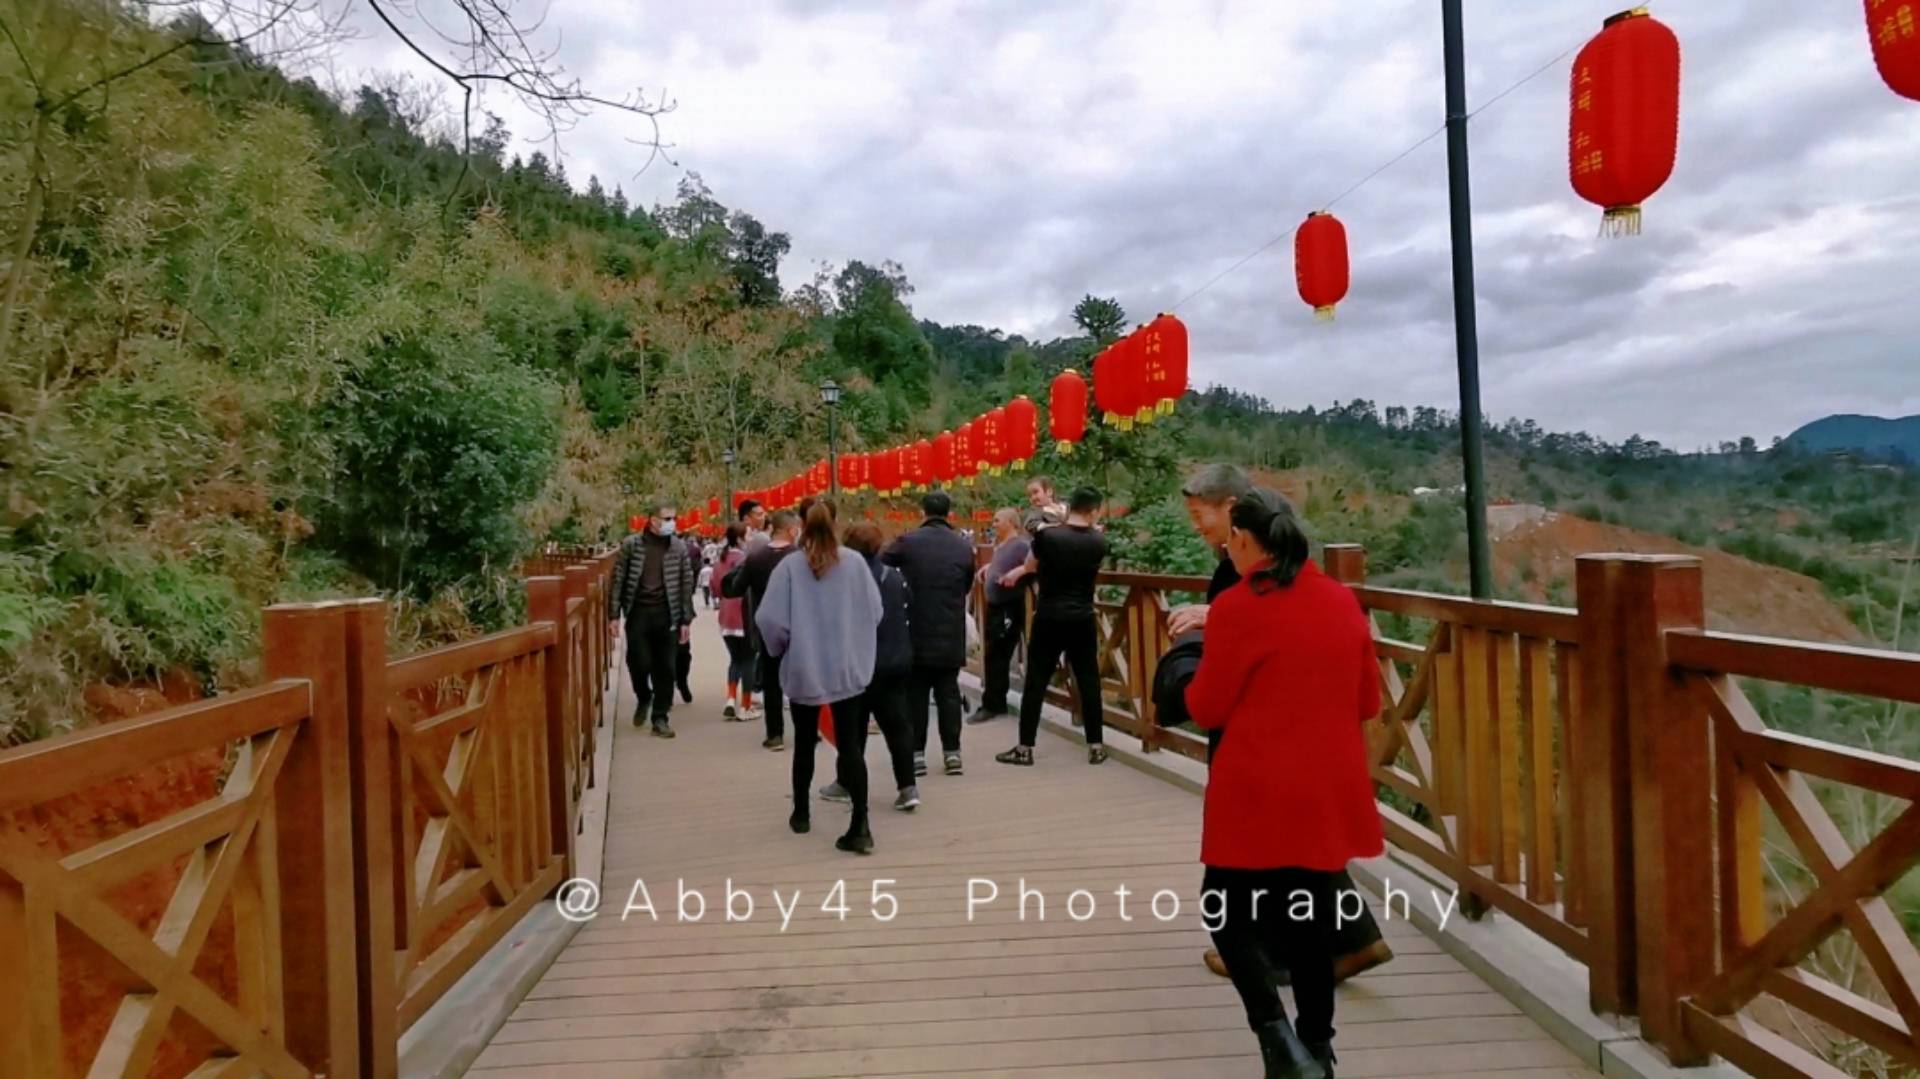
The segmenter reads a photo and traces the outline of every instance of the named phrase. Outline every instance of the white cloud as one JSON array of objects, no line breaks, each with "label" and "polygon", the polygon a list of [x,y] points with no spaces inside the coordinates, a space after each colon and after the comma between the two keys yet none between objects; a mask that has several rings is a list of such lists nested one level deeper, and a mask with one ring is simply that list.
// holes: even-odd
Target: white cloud
[{"label": "white cloud", "polygon": [[[680,170],[658,164],[636,179],[635,124],[604,110],[566,137],[568,172],[579,183],[591,172],[643,203],[669,199],[683,169],[701,173],[718,198],[793,236],[786,283],[804,281],[815,263],[894,258],[907,267],[921,316],[1039,335],[1068,330],[1067,308],[1084,292],[1115,295],[1139,318],[1185,295],[1442,122],[1439,11],[1422,0],[1259,0],[959,3],[955,0],[640,5],[608,0],[555,0],[547,18],[567,64],[600,93],[668,87],[680,107],[664,121]],[[1892,95],[1874,73],[1860,11],[1849,5],[1727,0],[1655,8],[1683,41],[1681,156],[1671,183],[1647,205],[1645,237],[1596,241],[1598,211],[1572,194],[1565,177],[1566,59],[1473,120],[1475,220],[1486,410],[1618,438],[1636,432],[1687,448],[1749,433],[1765,439],[1827,411],[1913,411],[1920,389],[1912,348],[1920,318],[1906,285],[1920,274],[1910,179],[1920,167],[1920,105]],[[1339,204],[1354,244],[1354,289],[1333,327],[1317,325],[1293,292],[1290,243],[1276,245],[1181,309],[1193,330],[1196,381],[1224,381],[1288,404],[1352,397],[1452,407],[1455,401],[1444,139],[1436,139]],[[1469,103],[1476,106],[1594,32],[1621,0],[1478,0],[1468,6]],[[407,59],[370,35],[358,62],[393,67]]]}]

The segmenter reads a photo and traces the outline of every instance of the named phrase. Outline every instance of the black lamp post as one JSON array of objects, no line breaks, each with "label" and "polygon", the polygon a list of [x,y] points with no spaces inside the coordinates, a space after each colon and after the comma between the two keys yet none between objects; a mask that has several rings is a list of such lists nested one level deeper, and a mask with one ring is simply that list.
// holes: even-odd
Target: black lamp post
[{"label": "black lamp post", "polygon": [[838,495],[836,424],[837,406],[840,400],[841,386],[830,378],[823,381],[820,386],[820,397],[827,410],[827,421],[829,478],[830,496],[837,501]]},{"label": "black lamp post", "polygon": [[726,490],[726,501],[724,505],[723,524],[731,523],[737,514],[733,499],[733,466],[736,459],[735,451],[729,446],[723,452],[722,457],[726,470],[725,486]]}]

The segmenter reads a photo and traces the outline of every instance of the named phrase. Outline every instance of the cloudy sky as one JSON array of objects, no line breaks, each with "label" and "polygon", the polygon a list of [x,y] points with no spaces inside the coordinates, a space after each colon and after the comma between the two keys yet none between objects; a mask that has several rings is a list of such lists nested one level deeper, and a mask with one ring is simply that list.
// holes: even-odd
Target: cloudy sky
[{"label": "cloudy sky", "polygon": [[[542,33],[584,85],[602,94],[665,88],[678,107],[663,121],[674,161],[645,171],[633,119],[602,112],[563,137],[568,172],[580,184],[592,173],[645,204],[668,200],[685,171],[699,172],[720,200],[793,237],[783,283],[802,284],[819,264],[895,259],[907,268],[919,316],[1046,337],[1071,332],[1069,308],[1085,292],[1116,297],[1137,321],[1174,304],[1192,330],[1195,384],[1226,383],[1292,406],[1352,398],[1456,408],[1444,137],[1431,140],[1335,206],[1352,240],[1353,289],[1333,325],[1316,323],[1293,289],[1291,240],[1276,244],[1190,300],[1188,295],[1443,123],[1441,25],[1433,0],[1161,0],[1082,2],[915,0],[634,2],[630,0],[553,0]],[[1565,176],[1568,55],[1473,119],[1474,218],[1485,410],[1618,439],[1636,432],[1687,449],[1750,433],[1764,441],[1826,412],[1920,413],[1919,306],[1911,297],[1920,272],[1920,104],[1893,95],[1874,72],[1860,4],[1838,0],[1675,0],[1653,6],[1683,43],[1683,96],[1678,166],[1633,240],[1596,240],[1599,211],[1574,195]],[[1475,108],[1587,38],[1624,0],[1466,0],[1469,108]],[[419,70],[419,63],[371,30],[341,57],[355,70]],[[528,135],[535,129],[498,99],[487,104]]]}]

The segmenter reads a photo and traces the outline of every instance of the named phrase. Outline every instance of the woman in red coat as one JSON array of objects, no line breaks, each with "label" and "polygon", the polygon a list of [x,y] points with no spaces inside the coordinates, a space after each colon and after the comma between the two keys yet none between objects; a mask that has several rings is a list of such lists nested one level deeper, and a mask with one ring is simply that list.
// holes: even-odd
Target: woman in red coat
[{"label": "woman in red coat", "polygon": [[[1220,913],[1213,936],[1261,1044],[1268,1076],[1332,1076],[1334,876],[1352,860],[1382,853],[1383,837],[1368,767],[1362,724],[1380,710],[1379,674],[1369,623],[1349,588],[1324,575],[1308,557],[1308,541],[1290,504],[1276,492],[1259,488],[1233,506],[1227,552],[1244,579],[1213,601],[1200,663],[1185,699],[1197,726],[1224,731],[1206,790],[1201,861],[1206,865],[1202,890]],[[1299,1014],[1297,1032],[1290,1026],[1270,973],[1276,962],[1288,968]]]}]

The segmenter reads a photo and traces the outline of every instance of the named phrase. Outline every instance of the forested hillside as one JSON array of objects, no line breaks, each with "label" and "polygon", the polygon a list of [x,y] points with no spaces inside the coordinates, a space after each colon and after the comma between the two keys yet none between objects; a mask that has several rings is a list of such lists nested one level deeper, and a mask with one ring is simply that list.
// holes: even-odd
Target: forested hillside
[{"label": "forested hillside", "polygon": [[[541,540],[610,540],[649,493],[702,500],[723,487],[722,451],[737,450],[736,486],[773,481],[822,454],[825,428],[815,387],[826,376],[843,383],[842,447],[879,446],[951,426],[1016,392],[1043,400],[1046,381],[1147,315],[1090,295],[1072,313],[1083,334],[1049,342],[916,318],[908,273],[879,252],[801,283],[781,280],[787,237],[686,177],[673,203],[644,208],[598,177],[576,184],[553,159],[487,122],[462,154],[458,128],[407,85],[361,89],[342,100],[222,46],[188,47],[147,65],[159,33],[96,6],[13,5],[30,16],[0,60],[0,208],[8,252],[0,320],[0,744],[79,722],[85,686],[176,675],[212,688],[249,678],[262,603],[374,592],[394,599],[394,648],[475,633],[519,616],[515,562]],[[1367,543],[1379,574],[1428,587],[1457,588],[1462,575],[1456,425],[1444,412],[1371,405],[1284,409],[1217,387],[1138,435],[1096,429],[1071,458],[1044,449],[1034,467],[1106,487],[1130,510],[1116,525],[1124,564],[1188,572],[1209,565],[1174,494],[1184,465],[1201,457],[1239,460],[1297,481],[1317,535]],[[1898,621],[1920,496],[1913,473],[1737,444],[1716,455],[1677,456],[1637,439],[1616,447],[1515,422],[1490,433],[1493,494],[1711,544],[1817,576],[1872,638],[1913,643]],[[976,489],[978,503],[1016,498],[1017,473]]]}]

